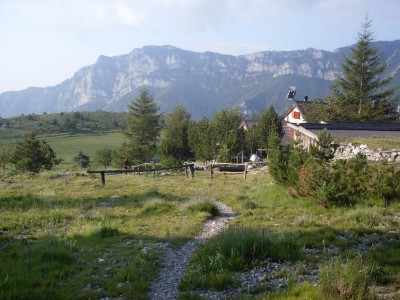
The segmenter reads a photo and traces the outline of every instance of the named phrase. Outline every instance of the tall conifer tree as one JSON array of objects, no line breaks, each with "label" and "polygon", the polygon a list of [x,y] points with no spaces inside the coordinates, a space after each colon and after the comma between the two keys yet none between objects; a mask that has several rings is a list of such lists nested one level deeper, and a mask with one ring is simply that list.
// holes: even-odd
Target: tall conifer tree
[{"label": "tall conifer tree", "polygon": [[140,96],[133,100],[128,106],[127,129],[124,134],[128,140],[123,146],[125,154],[133,163],[141,163],[150,161],[156,153],[157,149],[157,142],[161,127],[160,126],[160,115],[158,114],[159,108],[153,96],[149,92],[147,88],[140,89]]},{"label": "tall conifer tree", "polygon": [[383,121],[394,108],[398,99],[393,97],[395,90],[387,87],[391,80],[391,77],[381,78],[388,64],[383,61],[379,48],[375,47],[372,43],[374,38],[373,34],[370,30],[371,25],[371,21],[367,16],[358,35],[358,39],[355,47],[350,50],[352,55],[345,57],[342,66],[344,76],[337,78],[332,88],[333,94],[331,99],[338,108],[335,119],[342,121]]},{"label": "tall conifer tree", "polygon": [[191,116],[183,105],[178,105],[173,111],[166,116],[166,124],[162,132],[162,136],[160,146],[160,151],[163,157],[164,162],[168,164],[174,165],[183,163],[183,162],[192,158],[192,155],[188,140],[188,132],[190,124]]}]

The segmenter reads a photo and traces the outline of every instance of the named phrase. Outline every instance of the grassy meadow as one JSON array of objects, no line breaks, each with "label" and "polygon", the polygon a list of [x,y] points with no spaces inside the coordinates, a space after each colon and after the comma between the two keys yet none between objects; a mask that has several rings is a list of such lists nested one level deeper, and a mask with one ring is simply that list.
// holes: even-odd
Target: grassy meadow
[{"label": "grassy meadow", "polygon": [[[62,165],[55,167],[57,168],[68,169],[74,167],[73,157],[77,155],[80,150],[91,157],[99,150],[106,148],[113,150],[120,147],[124,140],[123,131],[106,131],[104,132],[99,132],[87,134],[83,133],[69,134],[71,133],[57,133],[44,136],[38,136],[39,139],[44,139],[52,148],[56,152],[56,156],[63,159]],[[0,145],[6,145],[8,144],[15,145],[17,141],[23,139],[24,135],[17,138],[8,138],[0,136]]]},{"label": "grassy meadow", "polygon": [[[233,273],[246,271],[269,260],[290,262],[296,271],[277,270],[274,275],[285,277],[292,282],[284,291],[265,291],[265,286],[255,287],[251,296],[256,299],[349,299],[344,293],[352,288],[366,284],[375,292],[388,295],[393,299],[399,299],[400,277],[400,205],[398,201],[387,205],[371,198],[356,206],[321,207],[315,200],[301,197],[294,191],[275,184],[265,168],[249,173],[245,181],[242,175],[228,175],[218,174],[211,180],[208,172],[196,172],[194,180],[186,178],[182,171],[166,176],[106,175],[106,186],[101,186],[100,175],[89,175],[74,164],[72,159],[80,150],[92,157],[97,150],[105,148],[117,149],[123,141],[122,129],[90,131],[92,124],[82,123],[80,132],[53,132],[41,135],[64,161],[53,170],[36,175],[26,174],[13,175],[10,167],[0,179],[0,299],[99,299],[104,298],[147,299],[149,284],[157,278],[157,273],[162,264],[162,251],[157,244],[166,242],[177,248],[200,233],[204,222],[217,213],[208,200],[216,199],[230,206],[238,214],[231,224],[233,229],[214,238],[198,249],[190,262],[188,274],[179,287],[186,293],[181,299],[200,299],[191,293],[198,287],[219,290],[236,284]],[[304,264],[320,270],[317,287],[312,282],[297,283],[294,277],[305,272]],[[22,132],[5,134],[0,127],[0,144],[12,144],[23,137]],[[363,291],[355,289],[354,294],[362,295],[351,299],[374,299],[372,295],[364,297]],[[35,120],[49,125],[56,116],[45,116],[50,119]],[[335,281],[331,278],[346,278],[346,282]],[[32,121],[21,117],[14,122]],[[65,116],[57,116],[61,125]],[[377,141],[376,147],[387,141]],[[304,255],[304,253],[320,253],[317,255]]]},{"label": "grassy meadow", "polygon": [[[357,207],[337,207],[323,208],[310,199],[299,198],[273,182],[267,172],[249,174],[247,180],[243,180],[242,176],[217,174],[212,181],[207,173],[197,172],[194,179],[188,179],[181,173],[175,173],[169,176],[156,176],[110,175],[106,177],[106,186],[101,186],[99,176],[91,175],[68,174],[58,171],[52,171],[33,176],[27,175],[2,177],[0,183],[0,299],[99,299],[105,297],[122,297],[128,299],[146,299],[150,282],[156,278],[161,262],[161,252],[155,243],[167,242],[176,247],[197,235],[201,230],[203,222],[215,213],[207,204],[209,199],[217,199],[232,207],[238,216],[232,221],[234,227],[259,229],[268,236],[290,236],[290,240],[284,240],[282,244],[286,250],[279,248],[272,254],[279,260],[306,260],[310,265],[323,263],[314,257],[303,257],[299,254],[304,248],[319,250],[336,249],[347,256],[365,235],[375,235],[379,241],[379,248],[369,244],[371,251],[365,253],[374,268],[374,284],[380,290],[392,292],[400,287],[400,203],[394,203],[388,206],[372,201]],[[263,294],[259,299],[321,299],[321,293],[314,285],[306,284],[294,285],[282,293]],[[203,255],[213,256],[214,246],[220,242],[210,240],[210,247],[200,248],[195,256],[201,261]],[[258,260],[252,260],[242,265],[244,269],[251,268]],[[186,290],[195,284],[190,277],[185,279]],[[230,271],[222,277],[231,275]]]}]

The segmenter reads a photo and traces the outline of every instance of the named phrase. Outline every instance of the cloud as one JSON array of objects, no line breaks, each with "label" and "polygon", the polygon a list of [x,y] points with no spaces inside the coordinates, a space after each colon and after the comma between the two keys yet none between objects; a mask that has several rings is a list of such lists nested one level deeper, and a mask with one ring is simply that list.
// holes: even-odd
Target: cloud
[{"label": "cloud", "polygon": [[116,4],[116,13],[119,21],[123,24],[132,27],[138,27],[144,24],[147,19],[147,15],[143,7],[139,8],[139,7],[128,6],[127,4],[120,2]]}]

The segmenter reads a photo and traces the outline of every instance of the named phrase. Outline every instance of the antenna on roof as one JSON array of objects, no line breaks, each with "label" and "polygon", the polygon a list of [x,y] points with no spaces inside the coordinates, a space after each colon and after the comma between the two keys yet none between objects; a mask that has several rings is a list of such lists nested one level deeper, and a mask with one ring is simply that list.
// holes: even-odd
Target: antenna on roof
[{"label": "antenna on roof", "polygon": [[294,98],[296,94],[296,86],[290,86],[289,91],[286,98],[288,100],[294,100]]}]

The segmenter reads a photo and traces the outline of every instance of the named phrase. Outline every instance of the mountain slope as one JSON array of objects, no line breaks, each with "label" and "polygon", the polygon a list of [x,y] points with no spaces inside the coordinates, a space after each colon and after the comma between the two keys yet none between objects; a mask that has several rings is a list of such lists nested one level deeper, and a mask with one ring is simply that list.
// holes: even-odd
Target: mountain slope
[{"label": "mountain slope", "polygon": [[[277,110],[282,110],[289,104],[285,99],[288,88],[292,85],[297,86],[299,98],[307,95],[311,98],[321,98],[329,94],[329,87],[336,75],[340,73],[340,68],[343,55],[348,53],[349,48],[341,48],[334,52],[312,49],[292,51],[268,51],[239,56],[226,55],[210,52],[201,53],[183,50],[170,46],[147,46],[139,49],[135,49],[129,54],[112,57],[100,56],[95,64],[82,68],[75,73],[73,77],[55,86],[43,88],[29,88],[21,91],[0,93],[0,117],[7,117],[22,114],[40,114],[44,112],[91,111],[98,109],[110,111],[124,111],[128,103],[137,96],[139,87],[148,86],[160,105],[162,112],[168,112],[178,104],[184,104],[195,119],[211,115],[222,108],[241,105],[248,112],[257,112],[273,103]],[[394,76],[393,84],[400,84],[400,40],[391,42],[375,42],[381,49],[384,59],[391,62],[387,73]]]}]

